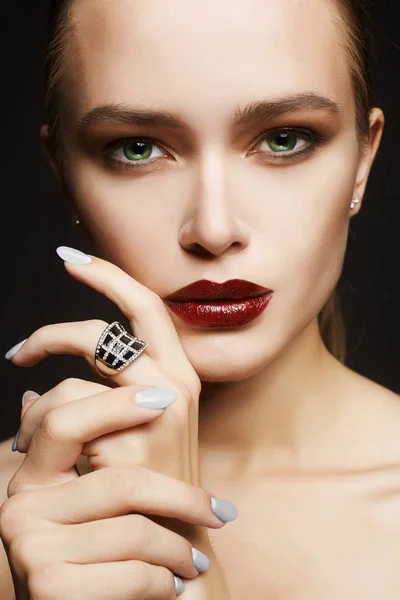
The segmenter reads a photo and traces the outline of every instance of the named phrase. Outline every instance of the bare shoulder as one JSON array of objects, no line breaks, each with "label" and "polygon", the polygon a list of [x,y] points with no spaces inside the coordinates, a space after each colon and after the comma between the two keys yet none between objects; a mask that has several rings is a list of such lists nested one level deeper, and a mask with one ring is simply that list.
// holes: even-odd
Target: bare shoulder
[{"label": "bare shoulder", "polygon": [[389,523],[391,527],[395,527],[392,532],[398,537],[400,550],[400,395],[389,389],[345,367],[339,390],[343,396],[343,417],[340,421],[339,434],[333,441],[337,444],[341,463],[353,472],[359,484],[359,498],[363,497],[367,511],[382,524]]},{"label": "bare shoulder", "polygon": [[368,424],[372,418],[376,429],[378,432],[380,427],[388,427],[399,433],[400,415],[400,395],[389,389],[366,377],[352,371],[348,370],[350,374],[349,385],[349,391],[352,392],[354,400],[353,405],[353,410],[357,411],[360,420],[360,424],[364,423]]},{"label": "bare shoulder", "polygon": [[349,400],[346,410],[346,427],[347,439],[351,446],[353,455],[358,454],[360,461],[364,456],[364,462],[380,465],[398,465],[400,470],[400,395],[389,389],[347,368],[343,392],[345,398]]},{"label": "bare shoulder", "polygon": [[[400,552],[400,395],[358,374],[354,374],[354,385],[355,399],[352,422],[353,430],[353,450],[360,460],[363,455],[371,466],[370,479],[367,474],[360,486],[360,497],[364,497],[365,502],[358,505],[360,518],[359,523],[363,523],[363,529],[358,531],[360,540],[365,535],[370,541],[371,573],[376,572],[376,580],[387,585],[387,598],[399,597],[400,589],[400,572],[398,568],[398,559]],[[377,577],[381,571],[382,578]]]}]

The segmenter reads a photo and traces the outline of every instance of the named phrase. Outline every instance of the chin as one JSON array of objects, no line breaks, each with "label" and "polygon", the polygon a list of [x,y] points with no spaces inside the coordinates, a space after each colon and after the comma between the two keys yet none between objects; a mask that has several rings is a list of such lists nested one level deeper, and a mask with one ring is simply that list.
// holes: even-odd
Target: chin
[{"label": "chin", "polygon": [[247,342],[236,343],[231,341],[209,340],[181,340],[184,349],[190,361],[200,380],[204,382],[233,382],[243,381],[256,374],[264,368],[274,359],[277,352],[267,348]]},{"label": "chin", "polygon": [[[287,314],[274,319],[274,325],[271,329],[269,322],[255,321],[248,327],[242,329],[219,331],[212,329],[208,331],[178,331],[183,348],[201,382],[236,382],[243,381],[256,375],[268,367],[293,347],[300,353],[319,342],[317,318],[310,309],[310,314],[304,314],[301,321],[294,321],[293,316],[294,311],[291,306]],[[291,327],[286,325],[291,319]]]}]

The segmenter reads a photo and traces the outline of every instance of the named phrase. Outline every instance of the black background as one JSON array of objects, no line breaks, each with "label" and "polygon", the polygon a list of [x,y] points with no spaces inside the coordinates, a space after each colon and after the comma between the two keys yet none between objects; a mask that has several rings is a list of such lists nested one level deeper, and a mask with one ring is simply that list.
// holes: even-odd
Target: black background
[{"label": "black background", "polygon": [[[3,355],[15,344],[29,336],[35,329],[49,323],[97,318],[108,320],[120,317],[118,311],[108,300],[68,276],[54,249],[61,244],[88,251],[84,235],[74,227],[61,191],[46,162],[39,143],[39,128],[45,122],[43,102],[43,55],[46,39],[46,20],[47,2],[26,0],[8,4],[1,9],[0,61],[2,142],[1,146],[2,234],[0,238],[1,276],[1,351]],[[348,335],[348,366],[400,394],[399,358],[399,263],[400,183],[399,124],[400,22],[399,0],[379,0],[369,6],[375,26],[377,60],[373,67],[374,104],[382,108],[387,119],[382,144],[371,173],[362,211],[352,222],[341,285]],[[68,376],[92,378],[84,359],[52,356],[34,368],[18,368],[4,359],[0,359],[1,381],[0,440],[14,435],[19,426],[22,393],[28,389],[43,393]]]}]

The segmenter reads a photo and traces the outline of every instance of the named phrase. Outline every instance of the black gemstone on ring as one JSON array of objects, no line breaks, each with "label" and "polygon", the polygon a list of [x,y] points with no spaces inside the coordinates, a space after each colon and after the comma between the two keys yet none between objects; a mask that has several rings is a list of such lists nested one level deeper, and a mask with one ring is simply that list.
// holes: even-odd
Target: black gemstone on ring
[{"label": "black gemstone on ring", "polygon": [[107,346],[111,346],[110,345],[113,340],[113,337],[108,334],[107,334],[103,343]]},{"label": "black gemstone on ring", "polygon": [[118,325],[114,325],[111,329],[111,333],[115,336],[119,336],[122,331]]},{"label": "black gemstone on ring", "polygon": [[106,365],[115,371],[119,371],[126,367],[138,357],[147,347],[147,343],[134,337],[126,331],[120,323],[116,322],[111,326],[109,325],[104,331],[96,349],[96,357]]},{"label": "black gemstone on ring", "polygon": [[107,352],[107,350],[105,348],[101,347],[100,348],[97,353],[98,357],[102,359],[103,359],[105,355]]}]

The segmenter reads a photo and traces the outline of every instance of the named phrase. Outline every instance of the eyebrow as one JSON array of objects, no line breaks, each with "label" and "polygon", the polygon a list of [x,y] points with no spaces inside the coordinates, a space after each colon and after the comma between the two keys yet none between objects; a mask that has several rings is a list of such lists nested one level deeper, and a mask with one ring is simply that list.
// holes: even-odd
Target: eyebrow
[{"label": "eyebrow", "polygon": [[[341,112],[338,104],[329,98],[312,93],[304,93],[275,99],[255,102],[249,104],[243,108],[237,107],[232,123],[236,127],[248,126],[257,122],[273,118],[289,112],[309,110],[325,110],[332,113],[337,113]],[[168,112],[163,111],[142,109],[112,103],[96,107],[88,111],[78,120],[76,130],[78,136],[82,135],[85,129],[92,125],[100,123],[117,123],[160,126],[182,131],[186,126],[185,122],[180,118]]]}]

